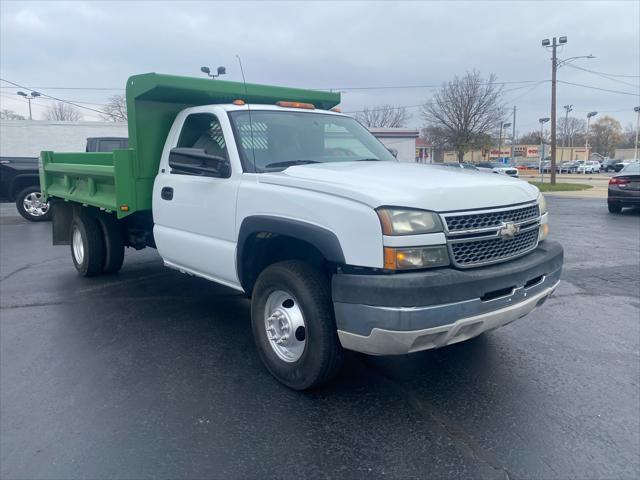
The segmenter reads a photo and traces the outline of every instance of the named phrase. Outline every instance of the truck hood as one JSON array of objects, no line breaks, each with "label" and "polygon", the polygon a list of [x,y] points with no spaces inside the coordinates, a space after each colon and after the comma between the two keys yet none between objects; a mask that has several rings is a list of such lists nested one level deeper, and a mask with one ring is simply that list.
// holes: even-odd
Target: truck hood
[{"label": "truck hood", "polygon": [[310,164],[290,167],[281,172],[258,174],[259,182],[289,187],[310,190],[351,199],[365,204],[373,208],[381,206],[396,206],[416,208],[442,212],[470,209],[490,208],[533,201],[537,199],[538,189],[524,181],[496,174],[477,171],[449,169],[430,165],[384,161],[363,161]]}]

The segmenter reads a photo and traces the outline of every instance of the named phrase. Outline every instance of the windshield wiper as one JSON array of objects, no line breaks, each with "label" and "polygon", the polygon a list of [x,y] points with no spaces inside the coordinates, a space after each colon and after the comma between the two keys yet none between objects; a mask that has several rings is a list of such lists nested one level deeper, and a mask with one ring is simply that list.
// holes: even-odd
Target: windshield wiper
[{"label": "windshield wiper", "polygon": [[376,158],[363,158],[354,160],[355,161],[381,161],[380,159]]},{"label": "windshield wiper", "polygon": [[278,162],[268,164],[263,168],[272,168],[285,167],[297,165],[301,165],[319,163],[318,161],[310,160],[292,160],[288,161]]}]

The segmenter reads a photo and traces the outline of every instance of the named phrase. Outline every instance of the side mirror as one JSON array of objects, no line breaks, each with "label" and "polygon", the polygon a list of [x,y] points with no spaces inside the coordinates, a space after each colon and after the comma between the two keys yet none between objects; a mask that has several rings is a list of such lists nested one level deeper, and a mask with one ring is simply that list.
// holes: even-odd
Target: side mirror
[{"label": "side mirror", "polygon": [[171,149],[169,156],[169,165],[171,169],[171,173],[178,174],[211,177],[224,178],[228,178],[231,173],[230,163],[226,158],[205,153],[204,149],[194,148],[182,148],[179,147]]}]

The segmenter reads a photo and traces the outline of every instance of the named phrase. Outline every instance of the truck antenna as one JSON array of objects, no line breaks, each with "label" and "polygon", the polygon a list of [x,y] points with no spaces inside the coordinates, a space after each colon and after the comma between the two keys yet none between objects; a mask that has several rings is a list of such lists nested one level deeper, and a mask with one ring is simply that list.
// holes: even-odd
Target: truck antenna
[{"label": "truck antenna", "polygon": [[251,111],[246,81],[243,68],[242,62],[240,56],[236,54],[239,64],[243,81],[245,97],[249,119],[250,132],[251,142],[251,149],[253,161],[253,165],[254,173],[256,172],[256,165],[254,144],[254,140]]}]

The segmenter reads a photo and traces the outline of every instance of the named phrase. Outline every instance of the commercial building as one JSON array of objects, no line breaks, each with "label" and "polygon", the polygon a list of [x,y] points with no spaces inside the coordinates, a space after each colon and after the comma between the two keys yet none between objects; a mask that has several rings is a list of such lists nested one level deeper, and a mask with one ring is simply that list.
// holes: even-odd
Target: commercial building
[{"label": "commercial building", "polygon": [[86,121],[81,122],[45,121],[15,120],[1,120],[0,125],[0,156],[21,157],[38,157],[42,150],[49,150],[65,152],[80,152],[85,150],[87,137],[128,137],[127,123]]},{"label": "commercial building", "polygon": [[368,130],[385,145],[389,150],[393,152],[397,159],[402,162],[416,162],[416,141],[420,135],[418,129],[394,128],[376,128],[372,127]]}]

